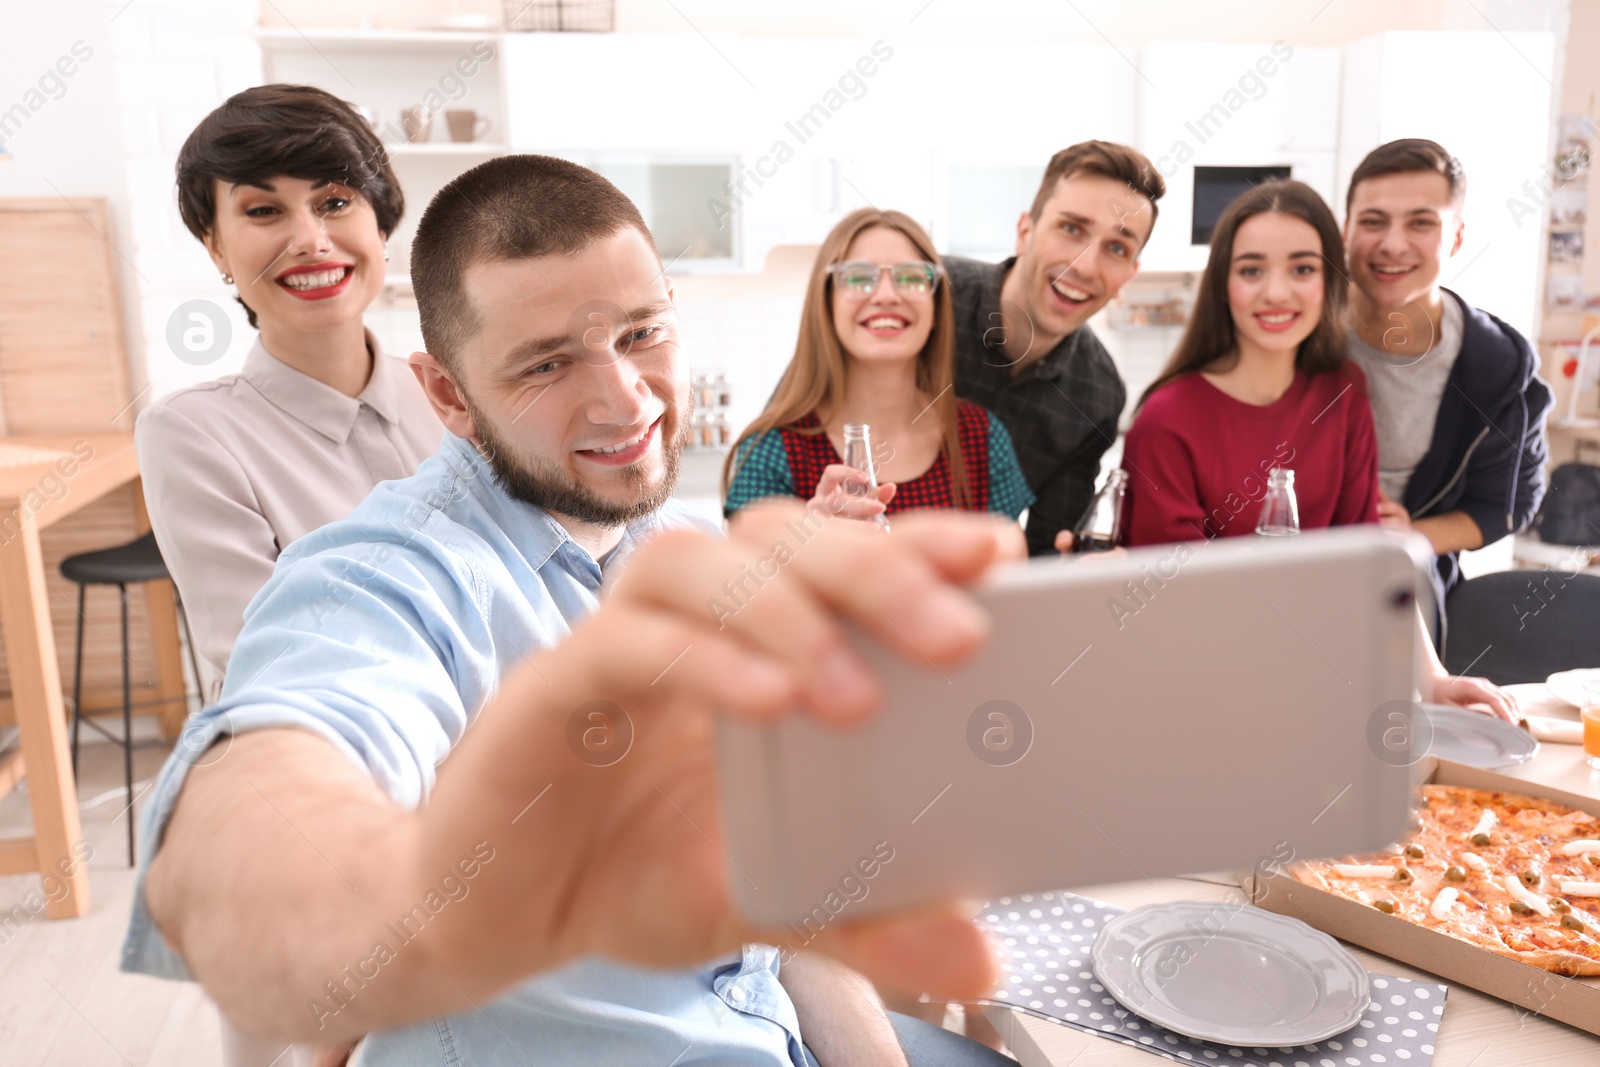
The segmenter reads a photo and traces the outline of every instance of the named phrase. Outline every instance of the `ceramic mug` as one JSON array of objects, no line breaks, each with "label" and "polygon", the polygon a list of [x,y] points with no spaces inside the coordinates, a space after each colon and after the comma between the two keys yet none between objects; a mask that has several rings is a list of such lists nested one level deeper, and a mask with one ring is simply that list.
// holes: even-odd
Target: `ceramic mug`
[{"label": "ceramic mug", "polygon": [[452,110],[445,113],[451,140],[458,143],[474,142],[486,136],[492,126],[488,117],[480,115],[474,110]]},{"label": "ceramic mug", "polygon": [[427,143],[430,137],[433,112],[427,107],[411,107],[403,109],[401,113],[402,125],[408,140],[413,143]]}]

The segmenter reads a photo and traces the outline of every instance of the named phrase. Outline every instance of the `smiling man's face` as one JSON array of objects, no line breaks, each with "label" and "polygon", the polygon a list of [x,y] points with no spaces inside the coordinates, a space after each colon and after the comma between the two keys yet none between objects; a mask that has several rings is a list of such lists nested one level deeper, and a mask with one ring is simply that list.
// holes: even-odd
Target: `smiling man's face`
[{"label": "smiling man's face", "polygon": [[455,382],[467,409],[451,430],[476,441],[488,458],[501,485],[511,495],[560,516],[603,527],[620,526],[660,508],[673,490],[690,425],[689,371],[680,340],[671,287],[646,236],[630,226],[573,254],[473,263],[464,274],[463,287],[481,324],[457,356]]},{"label": "smiling man's face", "polygon": [[1036,220],[1026,213],[1019,219],[1015,270],[1023,281],[1018,293],[1036,330],[1048,336],[1064,336],[1076,330],[1110,301],[1137,272],[1138,256],[1154,225],[1153,202],[1115,179],[1092,174],[1077,174],[1060,179]]},{"label": "smiling man's face", "polygon": [[1351,282],[1379,308],[1397,308],[1429,298],[1440,279],[1443,261],[1458,252],[1463,240],[1463,223],[1458,204],[1453,203],[1447,177],[1431,172],[1402,172],[1362,180],[1353,191],[1344,233]]}]

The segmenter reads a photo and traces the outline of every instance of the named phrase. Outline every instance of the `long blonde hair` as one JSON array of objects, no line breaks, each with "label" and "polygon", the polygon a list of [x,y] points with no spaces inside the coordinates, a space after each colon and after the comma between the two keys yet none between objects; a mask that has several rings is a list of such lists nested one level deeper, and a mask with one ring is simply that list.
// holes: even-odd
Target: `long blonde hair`
[{"label": "long blonde hair", "polygon": [[[834,327],[832,308],[832,275],[829,268],[840,261],[859,233],[878,226],[889,227],[907,238],[926,261],[943,266],[928,234],[912,218],[901,212],[867,207],[853,212],[840,221],[822,242],[808,284],[794,356],[763,412],[742,431],[724,463],[723,482],[724,497],[736,474],[735,461],[741,446],[748,440],[781,427],[789,427],[809,414],[830,415],[843,400],[848,359]],[[969,507],[970,491],[957,423],[957,403],[953,389],[955,360],[954,323],[948,277],[935,284],[933,328],[917,360],[916,388],[936,398],[932,406],[942,426],[943,448],[950,468],[953,501],[957,507]],[[826,433],[824,426],[795,431],[807,435]]]}]

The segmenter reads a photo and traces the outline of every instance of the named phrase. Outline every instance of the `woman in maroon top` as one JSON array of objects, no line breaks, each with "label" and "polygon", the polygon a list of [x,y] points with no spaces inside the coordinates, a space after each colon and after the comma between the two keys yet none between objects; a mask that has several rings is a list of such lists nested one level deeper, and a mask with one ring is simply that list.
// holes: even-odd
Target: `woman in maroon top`
[{"label": "woman in maroon top", "polygon": [[[1132,546],[1253,534],[1272,467],[1293,469],[1301,527],[1312,528],[1377,522],[1378,481],[1375,437],[1364,377],[1346,358],[1344,246],[1333,215],[1317,193],[1299,181],[1268,182],[1233,202],[1218,221],[1193,315],[1173,359],[1144,394],[1125,443],[1123,466],[1129,472],[1124,538]],[[1520,715],[1513,697],[1484,679],[1448,675],[1418,613],[1417,629],[1427,665],[1419,677],[1421,699],[1486,709],[1512,722]]]},{"label": "woman in maroon top", "polygon": [[1124,467],[1129,471],[1125,541],[1132,546],[1253,534],[1273,467],[1292,469],[1302,529],[1376,522],[1378,491],[1375,435],[1363,374],[1347,360],[1343,242],[1333,214],[1316,192],[1298,181],[1269,182],[1235,200],[1218,221],[1190,325],[1167,367],[1144,394],[1124,447]]}]

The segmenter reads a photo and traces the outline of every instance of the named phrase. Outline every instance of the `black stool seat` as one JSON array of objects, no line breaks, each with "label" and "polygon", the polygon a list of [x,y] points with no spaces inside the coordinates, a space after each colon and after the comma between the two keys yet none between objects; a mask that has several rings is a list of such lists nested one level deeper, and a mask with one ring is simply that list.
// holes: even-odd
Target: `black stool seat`
[{"label": "black stool seat", "polygon": [[[78,769],[79,725],[84,723],[123,749],[125,781],[129,865],[133,865],[135,857],[134,801],[132,751],[135,746],[131,717],[133,709],[129,636],[128,585],[170,578],[153,533],[147,533],[132,541],[112,548],[76,554],[61,561],[61,575],[78,586],[76,657],[74,674],[72,734],[71,748],[74,778]],[[119,594],[122,673],[122,729],[119,737],[85,714],[82,705],[86,592],[89,585],[116,585]],[[192,637],[188,634],[191,662],[197,681],[200,677]],[[180,602],[176,604],[187,635],[187,619]]]},{"label": "black stool seat", "polygon": [[78,585],[95,584],[120,585],[167,579],[169,574],[160,553],[153,533],[147,533],[137,539],[120,546],[77,554],[66,558],[59,565],[64,577]]}]

